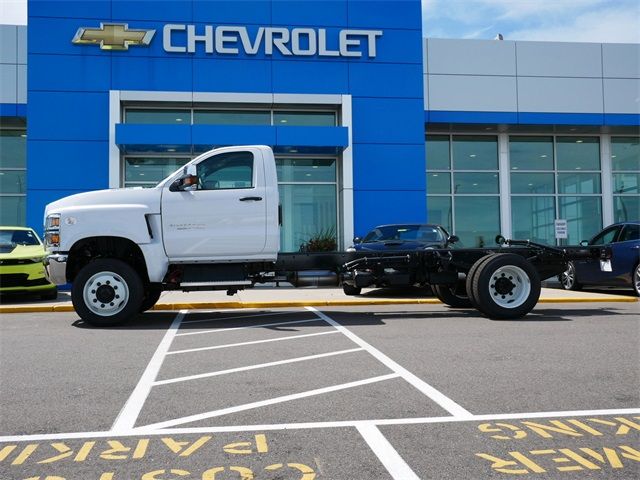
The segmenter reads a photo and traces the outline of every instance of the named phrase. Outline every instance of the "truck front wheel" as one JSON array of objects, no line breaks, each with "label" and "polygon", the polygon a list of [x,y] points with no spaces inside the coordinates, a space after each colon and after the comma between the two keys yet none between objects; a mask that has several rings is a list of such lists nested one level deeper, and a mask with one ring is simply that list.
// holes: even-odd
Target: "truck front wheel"
[{"label": "truck front wheel", "polygon": [[537,302],[541,291],[541,283],[536,270],[528,260],[516,254],[494,254],[481,264],[476,272],[472,282],[473,295],[478,304],[478,309],[486,316],[493,319],[517,319],[523,317],[533,309]]},{"label": "truck front wheel", "polygon": [[121,260],[113,259],[99,259],[90,262],[80,270],[73,283],[72,292],[72,303],[77,313],[86,323],[98,327],[106,327],[115,326],[123,323],[138,313],[144,296],[143,284],[139,276],[131,266]]},{"label": "truck front wheel", "polygon": [[144,298],[139,309],[139,312],[142,313],[152,308],[156,304],[160,297],[162,292],[162,288],[158,286],[154,285],[148,285],[144,290]]}]

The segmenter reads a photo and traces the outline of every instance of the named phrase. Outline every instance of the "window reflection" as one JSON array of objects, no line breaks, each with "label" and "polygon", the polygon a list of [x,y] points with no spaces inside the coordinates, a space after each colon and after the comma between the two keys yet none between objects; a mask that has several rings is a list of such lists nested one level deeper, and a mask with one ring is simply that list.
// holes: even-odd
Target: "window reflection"
[{"label": "window reflection", "polygon": [[498,156],[497,137],[493,136],[453,136],[453,165],[455,170],[498,170]]},{"label": "window reflection", "polygon": [[510,166],[511,170],[553,170],[554,166],[553,149],[553,137],[517,136],[513,136],[509,138],[509,150]]},{"label": "window reflection", "polygon": [[133,124],[180,124],[189,125],[191,122],[191,114],[190,110],[184,109],[127,109],[125,112],[125,122]]},{"label": "window reflection", "polygon": [[558,170],[600,170],[600,146],[598,137],[557,137],[556,141],[557,161],[557,166]]}]

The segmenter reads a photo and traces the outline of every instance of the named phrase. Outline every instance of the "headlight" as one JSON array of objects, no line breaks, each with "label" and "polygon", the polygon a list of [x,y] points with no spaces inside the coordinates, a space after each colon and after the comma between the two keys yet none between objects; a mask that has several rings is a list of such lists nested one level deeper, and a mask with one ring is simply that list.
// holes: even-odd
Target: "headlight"
[{"label": "headlight", "polygon": [[60,227],[60,214],[52,214],[48,216],[47,216],[45,224],[45,230],[47,230],[52,228],[56,228],[56,229]]},{"label": "headlight", "polygon": [[33,263],[42,263],[44,259],[44,258],[42,255],[41,257],[37,257],[31,258],[28,260]]},{"label": "headlight", "polygon": [[52,214],[47,216],[45,223],[45,234],[44,239],[45,243],[45,247],[58,247],[60,244],[60,214]]}]

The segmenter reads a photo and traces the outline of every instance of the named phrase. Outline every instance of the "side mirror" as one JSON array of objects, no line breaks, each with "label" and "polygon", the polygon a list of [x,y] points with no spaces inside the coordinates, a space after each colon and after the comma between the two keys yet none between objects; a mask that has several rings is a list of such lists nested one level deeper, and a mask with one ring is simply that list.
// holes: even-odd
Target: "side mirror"
[{"label": "side mirror", "polygon": [[362,239],[363,238],[355,236],[357,237],[354,237],[353,242],[355,244],[357,244],[362,243]]},{"label": "side mirror", "polygon": [[579,244],[579,245],[585,247],[583,246],[588,246],[589,244],[590,243],[586,240],[582,240]]},{"label": "side mirror", "polygon": [[453,244],[460,241],[459,237],[457,235],[450,235],[447,239],[447,244]]},{"label": "side mirror", "polygon": [[197,189],[198,183],[198,177],[196,173],[196,169],[195,165],[189,165],[184,167],[182,175],[171,184],[169,190],[173,192],[180,191],[192,191]]}]

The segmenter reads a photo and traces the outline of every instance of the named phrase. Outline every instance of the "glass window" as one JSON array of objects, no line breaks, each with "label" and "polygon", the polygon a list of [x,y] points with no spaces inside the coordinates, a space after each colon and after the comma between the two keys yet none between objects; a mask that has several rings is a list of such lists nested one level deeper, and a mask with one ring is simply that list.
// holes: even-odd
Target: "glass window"
[{"label": "glass window", "polygon": [[512,222],[513,238],[520,239],[527,239],[532,241],[551,245],[555,245],[555,230],[554,226],[555,212],[555,202],[553,196],[517,196],[511,198],[512,212]]},{"label": "glass window", "polygon": [[444,227],[449,232],[453,231],[453,225],[451,201],[451,196],[427,196],[427,222],[434,224],[438,224]]},{"label": "glass window", "polygon": [[191,111],[186,109],[125,109],[125,123],[138,124],[182,124],[189,125],[191,122]]},{"label": "glass window", "polygon": [[554,173],[537,173],[529,172],[527,173],[511,173],[511,192],[515,194],[547,194],[555,192],[554,183]]},{"label": "glass window", "polygon": [[500,218],[499,197],[495,196],[480,197],[476,196],[461,196],[455,198],[455,234],[459,236],[461,240],[466,247],[474,247],[495,246],[495,236],[500,233]]},{"label": "glass window", "polygon": [[473,172],[471,173],[454,173],[454,193],[459,194],[499,193],[498,173],[483,173]]},{"label": "glass window", "polygon": [[194,124],[225,125],[271,125],[271,115],[270,111],[240,111],[222,110],[218,111],[200,110],[194,110]]},{"label": "glass window", "polygon": [[558,193],[565,194],[596,194],[601,192],[600,174],[592,173],[558,173]]},{"label": "glass window", "polygon": [[240,189],[249,188],[253,187],[253,154],[250,152],[230,152],[214,155],[196,165],[200,191],[201,190]]},{"label": "glass window", "polygon": [[363,240],[363,242],[385,241],[392,240],[418,240],[428,242],[441,242],[445,240],[444,235],[440,228],[416,224],[411,225],[400,225],[379,227],[368,233]]},{"label": "glass window", "polygon": [[30,230],[0,230],[0,244],[7,245],[20,245],[31,246],[40,245],[40,242],[34,231],[29,229]]},{"label": "glass window", "polygon": [[439,135],[427,135],[426,140],[426,166],[427,170],[446,170],[450,169],[450,147],[449,136]]},{"label": "glass window", "polygon": [[429,172],[427,175],[427,193],[432,194],[440,194],[451,193],[451,174],[447,172]]},{"label": "glass window", "polygon": [[629,224],[624,226],[622,232],[618,241],[622,242],[627,241],[636,240],[640,240],[640,225],[636,224]]},{"label": "glass window", "polygon": [[0,130],[0,168],[26,168],[26,130]]},{"label": "glass window", "polygon": [[553,157],[553,141],[552,137],[543,137],[513,136],[509,138],[509,148],[510,168],[513,170],[554,170]]},{"label": "glass window", "polygon": [[566,243],[570,245],[575,245],[582,241],[590,238],[600,230],[602,229],[602,217],[601,198],[598,196],[586,196],[582,197],[570,196],[561,196],[559,199],[559,218],[568,220],[568,237]]},{"label": "glass window", "polygon": [[274,112],[274,126],[329,126],[331,127],[336,126],[336,116],[335,112],[309,112],[291,111],[289,112],[282,111],[278,112]]},{"label": "glass window", "polygon": [[453,136],[453,165],[455,170],[498,170],[498,156],[497,137],[491,136]]},{"label": "glass window", "polygon": [[13,193],[26,193],[26,170],[4,170],[0,172],[0,193],[6,194]]},{"label": "glass window", "polygon": [[283,213],[283,225],[281,229],[281,250],[288,252],[299,251],[301,245],[313,237],[326,232],[337,232],[337,208],[336,185],[324,184],[319,185],[307,184],[286,184],[279,186],[280,201]]},{"label": "glass window", "polygon": [[613,137],[611,140],[611,147],[612,169],[615,171],[640,171],[640,138],[636,137]]},{"label": "glass window", "polygon": [[154,186],[168,176],[187,163],[190,159],[186,157],[179,158],[173,157],[125,157],[125,186],[129,187],[136,186]]},{"label": "glass window", "polygon": [[639,184],[640,186],[640,173],[613,173],[613,192],[617,194],[640,194]]},{"label": "glass window", "polygon": [[614,222],[633,221],[637,221],[640,217],[640,196],[614,196]]},{"label": "glass window", "polygon": [[336,162],[335,158],[325,159],[299,158],[277,158],[276,163],[278,182],[336,182]]},{"label": "glass window", "polygon": [[589,243],[592,245],[603,245],[608,244],[613,242],[621,227],[617,226],[612,228],[608,229],[594,237]]},{"label": "glass window", "polygon": [[10,196],[2,195],[0,198],[0,203],[2,204],[2,208],[0,208],[0,225],[17,226],[25,225],[25,214],[26,196]]},{"label": "glass window", "polygon": [[600,146],[598,137],[557,137],[556,141],[557,163],[558,170],[600,170]]}]

